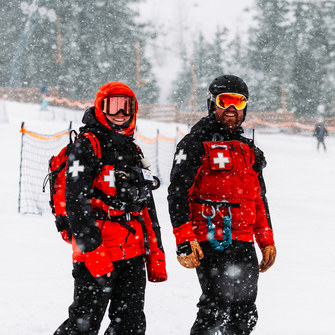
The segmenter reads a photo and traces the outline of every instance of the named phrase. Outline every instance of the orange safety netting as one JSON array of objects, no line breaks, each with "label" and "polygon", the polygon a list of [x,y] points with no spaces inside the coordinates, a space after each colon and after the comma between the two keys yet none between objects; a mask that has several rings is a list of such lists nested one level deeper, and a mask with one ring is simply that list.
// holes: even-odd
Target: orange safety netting
[{"label": "orange safety netting", "polygon": [[66,131],[52,135],[43,135],[35,133],[36,132],[29,131],[23,126],[20,131],[20,132],[37,139],[46,141],[53,140],[57,139],[65,135],[68,135],[70,131]]},{"label": "orange safety netting", "polygon": [[[315,126],[313,125],[302,124],[298,122],[270,122],[261,120],[261,119],[256,118],[246,121],[243,126],[245,128],[253,128],[257,125],[272,127],[277,127],[281,128],[294,127],[310,131],[314,130]],[[64,103],[71,107],[77,107],[83,109],[92,106],[92,104],[87,102],[82,102],[78,100],[71,101],[66,98],[59,98],[52,96],[49,97],[44,94],[40,95],[48,101],[53,101],[59,104]],[[146,138],[139,134],[135,134],[135,135],[148,143],[152,143],[156,142],[159,138],[166,141],[174,141],[174,139],[171,139],[158,135],[153,139]],[[327,128],[330,130],[335,130],[335,126],[328,126]],[[177,132],[182,136],[186,135],[178,129]],[[2,97],[7,100],[8,96],[5,93]]]},{"label": "orange safety netting", "polygon": [[176,138],[171,138],[165,137],[161,135],[157,135],[155,138],[151,139],[144,136],[137,132],[134,136],[136,138],[142,139],[141,140],[148,144],[152,144],[156,142],[160,139],[169,142],[175,142],[176,140]]},{"label": "orange safety netting", "polygon": [[[69,134],[69,131],[66,131],[52,135],[43,135],[27,130],[25,126],[23,126],[20,131],[20,132],[37,139],[42,140],[48,141],[49,140],[54,140]],[[159,140],[161,140],[169,142],[175,142],[177,138],[169,138],[161,135],[157,135],[156,137],[152,139],[148,138],[137,132],[136,132],[134,136],[136,138],[138,138],[148,144],[152,144],[158,141]],[[178,130],[181,135],[184,136],[184,134],[179,130]]]},{"label": "orange safety netting", "polygon": [[[269,122],[258,119],[252,119],[244,124],[244,127],[247,128],[254,128],[256,124],[261,125],[262,125],[270,127],[277,127],[281,128],[286,127],[295,127],[306,130],[313,131],[315,127],[316,126],[300,124],[299,122],[289,122],[279,123]],[[330,130],[335,130],[335,127],[326,127]]]},{"label": "orange safety netting", "polygon": [[79,100],[71,101],[65,98],[61,98],[53,97],[54,96],[49,97],[44,94],[40,95],[49,102],[52,101],[53,101],[60,104],[63,103],[64,103],[70,106],[71,107],[78,107],[81,109],[83,109],[92,106],[92,104],[87,102],[88,103],[83,103],[80,101]]}]

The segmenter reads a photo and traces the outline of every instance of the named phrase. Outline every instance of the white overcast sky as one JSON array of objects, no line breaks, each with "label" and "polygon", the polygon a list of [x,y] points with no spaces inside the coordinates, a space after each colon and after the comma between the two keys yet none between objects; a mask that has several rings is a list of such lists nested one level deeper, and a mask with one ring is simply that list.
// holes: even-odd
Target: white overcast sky
[{"label": "white overcast sky", "polygon": [[150,19],[156,24],[170,29],[170,33],[173,34],[177,27],[182,23],[185,28],[187,28],[187,32],[193,34],[201,30],[207,38],[216,31],[217,26],[225,26],[232,31],[238,31],[242,33],[247,30],[251,22],[250,12],[246,12],[245,9],[254,7],[254,0],[158,0],[143,0],[139,7],[141,16],[145,18]]}]

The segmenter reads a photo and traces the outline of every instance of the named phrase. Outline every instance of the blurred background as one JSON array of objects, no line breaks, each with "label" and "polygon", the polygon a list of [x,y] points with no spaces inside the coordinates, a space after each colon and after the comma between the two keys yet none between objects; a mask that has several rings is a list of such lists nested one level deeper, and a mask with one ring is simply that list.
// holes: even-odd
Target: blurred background
[{"label": "blurred background", "polygon": [[78,0],[42,0],[8,1],[1,0],[0,97],[16,100],[40,99],[40,93],[49,97],[49,104],[63,104],[55,99],[78,100],[82,103],[92,104],[97,90],[102,84],[111,81],[123,81],[133,88],[143,108],[141,112],[153,118],[159,105],[168,114],[184,113],[178,117],[192,123],[191,114],[206,113],[206,92],[209,84],[216,76],[226,73],[238,75],[246,81],[250,89],[249,112],[267,113],[262,120],[281,122],[292,122],[298,120],[302,123],[311,124],[320,119],[326,120],[329,126],[334,126],[335,52],[335,1],[240,0],[232,2],[216,0],[201,1],[197,0],[123,0],[115,1],[99,0],[83,2]]}]

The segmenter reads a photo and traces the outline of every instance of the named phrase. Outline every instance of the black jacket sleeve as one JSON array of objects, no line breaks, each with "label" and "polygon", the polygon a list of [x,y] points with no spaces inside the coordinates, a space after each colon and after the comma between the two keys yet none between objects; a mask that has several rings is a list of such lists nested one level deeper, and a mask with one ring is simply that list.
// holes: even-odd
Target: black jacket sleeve
[{"label": "black jacket sleeve", "polygon": [[177,228],[191,220],[190,216],[189,195],[191,189],[195,181],[195,179],[201,166],[201,158],[205,152],[201,140],[193,133],[192,133],[185,136],[178,144],[174,158],[173,165],[170,177],[170,184],[168,190],[168,200],[170,216],[173,228]]},{"label": "black jacket sleeve", "polygon": [[66,209],[72,234],[79,248],[83,252],[89,252],[99,247],[102,242],[101,234],[100,230],[97,226],[92,211],[91,201],[93,190],[92,191],[93,182],[98,172],[99,166],[98,158],[95,155],[89,139],[82,137],[75,141],[68,156],[67,163],[66,190],[65,189]]}]

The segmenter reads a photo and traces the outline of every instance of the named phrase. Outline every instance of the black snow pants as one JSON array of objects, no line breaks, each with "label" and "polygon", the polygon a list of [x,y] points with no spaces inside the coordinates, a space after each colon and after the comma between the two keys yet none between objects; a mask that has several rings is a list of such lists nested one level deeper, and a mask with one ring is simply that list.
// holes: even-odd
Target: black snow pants
[{"label": "black snow pants", "polygon": [[199,308],[196,319],[191,330],[191,335],[209,335],[213,334],[236,335],[245,335],[250,334],[256,324],[258,317],[255,301],[257,294],[257,285],[259,273],[256,251],[253,243],[237,241],[233,241],[232,245],[223,251],[216,251],[206,242],[200,243],[204,253],[204,258],[196,269],[202,292],[199,302],[196,306]]},{"label": "black snow pants", "polygon": [[108,311],[110,322],[108,329],[103,333],[106,335],[112,335],[145,334],[146,324],[144,312],[144,303],[146,280],[146,275],[143,255],[131,259],[113,262],[115,268],[110,278],[105,275],[97,278],[94,278],[83,263],[77,263],[73,264],[74,289],[74,300],[69,309],[69,317],[56,331],[53,335],[94,335],[98,334],[101,323],[109,302],[110,303]]}]

